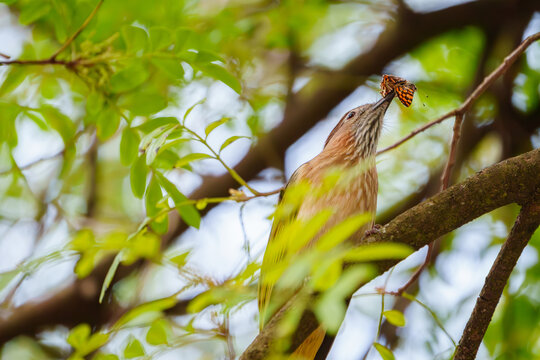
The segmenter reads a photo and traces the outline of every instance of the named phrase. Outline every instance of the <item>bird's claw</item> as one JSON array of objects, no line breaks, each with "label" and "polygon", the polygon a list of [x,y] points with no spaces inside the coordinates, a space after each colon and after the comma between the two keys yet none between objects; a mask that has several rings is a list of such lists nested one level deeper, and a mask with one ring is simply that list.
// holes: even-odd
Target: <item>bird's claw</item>
[{"label": "bird's claw", "polygon": [[378,224],[374,224],[372,228],[368,230],[365,231],[364,236],[367,237],[376,234],[378,234],[382,228],[382,226]]}]

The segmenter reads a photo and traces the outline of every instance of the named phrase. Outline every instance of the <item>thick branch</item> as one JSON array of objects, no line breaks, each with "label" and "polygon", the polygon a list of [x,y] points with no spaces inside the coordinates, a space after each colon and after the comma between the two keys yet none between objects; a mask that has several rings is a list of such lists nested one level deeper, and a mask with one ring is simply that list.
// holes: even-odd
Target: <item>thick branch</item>
[{"label": "thick branch", "polygon": [[503,245],[486,279],[473,311],[465,328],[454,358],[456,360],[474,360],[481,342],[490,323],[494,312],[512,271],[529,240],[540,224],[540,202],[534,201],[523,206],[513,227],[506,241]]},{"label": "thick branch", "polygon": [[[435,239],[493,210],[511,203],[523,204],[529,200],[540,186],[540,148],[520,156],[506,160],[481,171],[463,182],[455,185],[425,201],[400,215],[382,228],[379,233],[366,238],[365,243],[392,242],[406,243],[415,249],[423,247]],[[287,309],[282,309],[267,325],[242,355],[241,359],[248,360],[265,359],[269,354],[276,328]],[[313,315],[308,321],[302,322],[302,333],[309,334],[319,325]],[[381,273],[397,263],[397,261],[386,261],[379,264],[379,269]]]},{"label": "thick branch", "polygon": [[[288,103],[282,123],[272,131],[239,162],[235,169],[244,179],[248,180],[253,178],[268,166],[267,153],[274,153],[281,159],[288,147],[315,124],[324,117],[359,85],[357,81],[351,81],[351,77],[343,74],[352,73],[358,76],[366,76],[380,72],[388,62],[412,49],[428,39],[451,29],[467,25],[475,25],[483,27],[499,23],[514,7],[529,8],[538,7],[536,0],[523,0],[511,5],[502,2],[480,1],[464,4],[430,13],[417,14],[407,10],[403,11],[395,27],[391,27],[380,36],[372,50],[359,56],[342,70],[330,71],[317,76],[298,94]],[[82,281],[78,281],[70,287],[39,303],[24,305],[24,316],[18,316],[16,308],[13,314],[0,321],[0,344],[19,334],[33,334],[45,325],[61,323],[74,325],[84,321],[98,327],[109,319],[110,310],[105,306],[98,306],[98,292],[89,297],[80,292]],[[227,194],[229,188],[234,188],[238,185],[228,174],[218,177],[208,177],[192,196],[194,198],[217,197]],[[99,265],[89,279],[99,288],[111,261],[105,261]],[[179,225],[171,231],[170,240],[181,234],[186,228],[184,223],[176,221]],[[114,279],[119,279],[128,274],[131,270],[120,267]],[[77,313],[66,313],[63,308],[69,305],[82,310]],[[54,60],[54,64],[61,64],[60,60]]]}]

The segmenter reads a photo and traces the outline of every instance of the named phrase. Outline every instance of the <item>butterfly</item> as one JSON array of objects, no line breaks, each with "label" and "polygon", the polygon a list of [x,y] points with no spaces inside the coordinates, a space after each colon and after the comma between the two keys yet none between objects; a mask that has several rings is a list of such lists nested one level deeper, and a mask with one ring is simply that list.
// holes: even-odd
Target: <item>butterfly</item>
[{"label": "butterfly", "polygon": [[380,85],[381,90],[380,92],[383,97],[394,90],[397,96],[404,106],[409,107],[411,104],[413,99],[414,93],[417,89],[414,84],[402,78],[396,76],[384,74],[382,78]]}]

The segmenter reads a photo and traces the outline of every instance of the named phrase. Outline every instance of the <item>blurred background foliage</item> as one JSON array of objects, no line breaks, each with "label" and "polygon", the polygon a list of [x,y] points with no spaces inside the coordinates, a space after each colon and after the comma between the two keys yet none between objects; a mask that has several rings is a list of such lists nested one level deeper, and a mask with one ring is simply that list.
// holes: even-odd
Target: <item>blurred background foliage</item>
[{"label": "blurred background foliage", "polygon": [[[415,83],[418,89],[411,109],[394,103],[388,112],[380,148],[388,146],[421,125],[458,106],[481,80],[527,35],[540,31],[540,10],[536,1],[446,1],[200,0],[131,0],[3,0],[0,9],[0,109],[0,330],[1,359],[92,358],[102,360],[141,358],[236,358],[257,334],[256,290],[259,266],[266,244],[278,191],[293,170],[318,152],[331,128],[348,109],[376,99],[381,73],[397,74]],[[486,215],[440,240],[429,271],[412,287],[410,298],[386,299],[380,338],[376,339],[382,296],[360,296],[354,298],[329,358],[360,359],[377,340],[399,358],[448,359],[468,317],[483,280],[519,209],[510,205]],[[489,165],[540,146],[540,45],[536,42],[506,74],[478,100],[466,118],[452,182],[458,182]],[[540,269],[539,264],[540,236],[538,230],[519,262],[497,310],[479,354],[480,359],[531,359],[540,357]],[[450,119],[377,159],[380,182],[378,223],[384,223],[437,191],[452,128]],[[370,268],[352,268],[341,274],[342,254],[324,259],[325,249],[298,260],[287,278],[303,278],[315,264],[320,268],[312,279],[313,288],[327,294],[315,306],[318,315],[337,332],[335,321],[345,315],[344,297],[355,285],[374,276]],[[398,266],[386,286],[391,289],[404,283],[423,255],[416,253]],[[419,31],[414,18],[444,17],[447,10],[452,17],[432,31]],[[394,251],[394,257],[407,256],[405,249],[380,249],[364,256],[374,259]],[[357,68],[372,52],[375,71]],[[372,294],[383,280],[377,278],[359,293]],[[389,53],[376,51],[401,36]],[[366,357],[391,356],[379,347]],[[326,110],[307,117],[301,115],[321,106]],[[341,229],[342,235],[362,224],[358,222]],[[489,16],[488,6],[503,15]]]}]

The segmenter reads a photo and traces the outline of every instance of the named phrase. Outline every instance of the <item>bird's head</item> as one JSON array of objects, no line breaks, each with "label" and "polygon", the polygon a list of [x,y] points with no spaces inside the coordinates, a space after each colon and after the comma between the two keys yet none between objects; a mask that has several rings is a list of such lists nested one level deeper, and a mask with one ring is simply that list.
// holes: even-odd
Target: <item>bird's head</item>
[{"label": "bird's head", "polygon": [[385,113],[394,96],[393,91],[375,103],[362,105],[347,112],[332,131],[325,143],[325,148],[332,148],[347,156],[354,158],[365,158],[375,155]]}]

